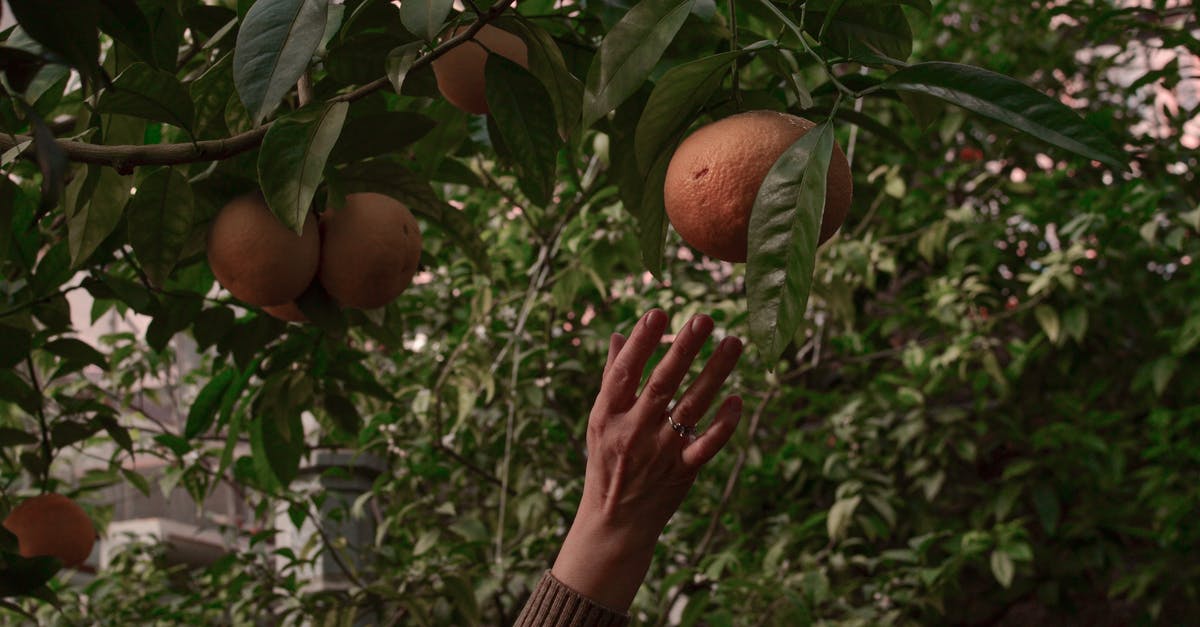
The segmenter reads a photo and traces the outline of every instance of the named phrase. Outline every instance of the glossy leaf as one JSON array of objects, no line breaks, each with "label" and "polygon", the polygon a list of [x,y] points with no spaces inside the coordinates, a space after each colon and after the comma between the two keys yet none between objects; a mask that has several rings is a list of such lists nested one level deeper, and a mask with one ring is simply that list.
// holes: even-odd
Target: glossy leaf
[{"label": "glossy leaf", "polygon": [[11,368],[24,361],[32,346],[32,336],[30,332],[24,329],[13,327],[8,325],[0,324],[0,368],[6,369]]},{"label": "glossy leaf", "polygon": [[130,200],[126,209],[128,220],[128,238],[133,251],[153,285],[162,286],[173,269],[190,235],[194,218],[194,202],[192,189],[184,175],[177,168],[163,168],[154,172],[140,183],[136,194]]},{"label": "glossy leaf", "polygon": [[324,33],[328,3],[324,0],[273,0],[268,2],[257,2],[248,9],[238,33],[233,62],[234,80],[241,100],[256,125],[271,113],[304,73]]},{"label": "glossy leaf", "polygon": [[188,412],[184,433],[184,437],[190,440],[208,431],[216,419],[226,393],[234,381],[238,373],[234,368],[223,368],[218,371],[205,385],[200,391]]},{"label": "glossy leaf", "polygon": [[297,233],[301,232],[328,157],[340,135],[348,108],[347,102],[339,102],[325,106],[315,105],[297,111],[276,121],[268,131],[263,141],[258,161],[259,180],[268,206],[282,222]]},{"label": "glossy leaf", "polygon": [[746,276],[751,336],[772,367],[794,335],[803,318],[812,284],[818,238],[825,200],[825,180],[834,141],[832,127],[826,122],[808,132],[785,151],[768,172],[759,190],[751,215],[749,226]]},{"label": "glossy leaf", "polygon": [[589,70],[584,95],[582,120],[585,129],[614,109],[637,90],[650,74],[692,10],[695,0],[643,0],[627,13],[605,36]]},{"label": "glossy leaf", "polygon": [[543,206],[549,203],[554,187],[558,148],[561,142],[554,121],[554,111],[546,90],[535,77],[519,65],[498,54],[492,54],[487,57],[485,69],[486,96],[491,115],[494,119],[513,162],[521,189],[536,205]]},{"label": "glossy leaf", "polygon": [[135,0],[102,0],[97,3],[99,28],[108,35],[131,50],[143,61],[160,68],[156,60],[151,25]]},{"label": "glossy leaf", "polygon": [[561,50],[549,33],[528,20],[513,22],[515,29],[520,33],[528,48],[529,71],[540,80],[548,93],[554,105],[556,122],[560,136],[565,139],[571,136],[579,124],[582,104],[583,90],[583,83],[569,71]]},{"label": "glossy leaf", "polygon": [[46,351],[63,359],[81,364],[93,365],[103,370],[108,370],[108,362],[106,356],[89,344],[81,340],[72,338],[61,338],[49,342],[42,347]]},{"label": "glossy leaf", "polygon": [[453,0],[406,0],[400,4],[400,18],[405,28],[412,33],[417,35],[428,41],[436,39],[453,5]]},{"label": "glossy leaf", "polygon": [[7,5],[28,35],[68,64],[78,69],[89,82],[99,75],[100,69],[98,64],[100,50],[98,24],[100,14],[95,0],[57,0],[50,2],[43,0],[8,0]]},{"label": "glossy leaf", "polygon": [[419,113],[403,111],[391,111],[350,117],[346,120],[337,142],[329,156],[329,164],[342,164],[378,156],[391,154],[423,137],[433,129],[436,123],[430,118]]},{"label": "glossy leaf", "polygon": [[130,177],[120,176],[114,169],[94,166],[95,186],[87,196],[86,203],[68,218],[68,238],[71,264],[76,267],[81,266],[95,250],[116,228],[120,222],[126,202],[130,194],[131,184]]},{"label": "glossy leaf", "polygon": [[385,62],[385,72],[395,92],[400,95],[409,71],[419,55],[421,48],[421,42],[414,42],[393,48],[389,53]]},{"label": "glossy leaf", "polygon": [[665,204],[662,190],[674,145],[673,144],[662,151],[653,164],[642,188],[641,204],[636,209],[635,214],[638,220],[639,240],[644,267],[656,277],[662,278],[662,262],[668,223],[665,211]]},{"label": "glossy leaf", "polygon": [[706,57],[677,66],[667,71],[657,82],[637,124],[635,135],[636,158],[640,169],[643,173],[648,172],[660,152],[690,126],[699,112],[727,75],[729,66],[743,51],[730,51]]},{"label": "glossy leaf", "polygon": [[847,57],[868,59],[875,55],[882,55],[888,58],[904,61],[912,54],[913,33],[903,10],[897,5],[874,6],[861,8],[843,5],[832,17],[814,12],[806,23],[809,33],[820,34],[822,42],[834,51]]},{"label": "glossy leaf", "polygon": [[127,68],[116,78],[97,103],[97,112],[129,115],[169,124],[188,130],[192,128],[196,116],[191,96],[188,91],[173,74],[154,68],[144,63],[135,63]]},{"label": "glossy leaf", "polygon": [[883,83],[885,87],[904,92],[912,92],[936,97],[1007,125],[1057,147],[1123,170],[1127,168],[1128,157],[1108,140],[1103,133],[1085,121],[1067,106],[1012,78],[980,68],[948,62],[927,62],[913,65],[896,72]]}]

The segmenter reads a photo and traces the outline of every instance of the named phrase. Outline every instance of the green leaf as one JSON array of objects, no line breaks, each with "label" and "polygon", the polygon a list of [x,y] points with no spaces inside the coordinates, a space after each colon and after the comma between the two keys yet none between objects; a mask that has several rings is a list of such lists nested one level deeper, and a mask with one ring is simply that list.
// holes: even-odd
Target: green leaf
[{"label": "green leaf", "polygon": [[91,422],[87,423],[65,420],[60,420],[51,426],[51,440],[54,448],[61,449],[85,440],[100,430],[101,425]]},{"label": "green leaf", "polygon": [[844,6],[831,17],[818,12],[810,13],[805,28],[815,36],[820,30],[819,26],[824,26],[821,42],[837,53],[847,57],[869,60],[878,55],[901,61],[906,61],[912,52],[913,34],[903,10],[897,5],[864,7]]},{"label": "green leaf", "polygon": [[330,152],[338,140],[348,109],[348,103],[336,102],[325,106],[315,105],[299,110],[277,120],[267,132],[260,150],[258,162],[259,180],[268,206],[282,222],[297,233],[302,233],[304,223]]},{"label": "green leaf", "polygon": [[99,75],[99,34],[98,29],[99,11],[95,0],[57,0],[50,2],[43,0],[9,0],[7,4],[25,32],[34,40],[80,71],[85,80],[91,81]]},{"label": "green leaf", "polygon": [[297,476],[300,461],[305,449],[304,434],[299,410],[293,407],[291,377],[277,376],[265,382],[262,394],[262,410],[251,426],[251,449],[254,465],[260,478],[265,484],[275,487],[286,487]]},{"label": "green leaf", "polygon": [[583,102],[583,127],[587,128],[614,109],[637,90],[650,74],[692,10],[695,0],[642,0],[627,13],[605,36],[589,70]]},{"label": "green leaf", "polygon": [[1114,146],[1102,133],[1060,102],[1012,78],[976,67],[946,62],[929,62],[916,64],[898,71],[881,84],[884,88],[933,96],[1010,126],[1052,145],[1123,170],[1127,169],[1128,158],[1123,151]]},{"label": "green leaf", "polygon": [[550,202],[554,187],[558,148],[561,142],[555,125],[552,104],[544,87],[533,75],[516,63],[499,54],[490,54],[487,58],[485,69],[486,96],[490,113],[501,133],[506,148],[512,156],[521,190],[537,205],[544,206]]},{"label": "green leaf", "polygon": [[13,553],[4,552],[2,556],[3,565],[0,569],[0,596],[7,597],[15,597],[29,595],[48,582],[62,567],[61,561],[55,557],[44,556],[25,558]]},{"label": "green leaf", "polygon": [[140,62],[131,65],[117,77],[100,98],[96,108],[98,113],[124,114],[173,125],[191,131],[195,118],[195,111],[189,90],[172,74]]},{"label": "green leaf", "polygon": [[357,436],[362,428],[362,419],[353,403],[343,396],[335,394],[326,394],[324,400],[324,407],[337,428],[352,436]]},{"label": "green leaf", "polygon": [[423,137],[435,127],[436,122],[427,116],[414,112],[391,111],[350,117],[346,121],[337,142],[329,155],[329,164],[342,164],[378,156],[391,154]]},{"label": "green leaf", "polygon": [[402,202],[415,214],[425,218],[439,226],[461,247],[463,251],[485,274],[490,272],[490,262],[486,246],[482,240],[477,229],[464,212],[451,206],[438,198],[426,180],[396,163],[388,160],[372,160],[337,170],[336,176],[337,186],[346,193],[375,192],[390,196]]},{"label": "green leaf", "polygon": [[40,439],[36,436],[23,430],[9,427],[0,427],[0,447],[5,447],[26,445],[39,443]]},{"label": "green leaf", "polygon": [[830,509],[826,520],[827,532],[831,541],[837,541],[843,537],[848,529],[854,513],[862,499],[859,495],[848,498],[838,499]]},{"label": "green leaf", "polygon": [[675,143],[694,120],[712,94],[726,77],[729,67],[743,51],[730,51],[706,57],[670,68],[657,82],[638,121],[635,133],[635,151],[638,165],[643,174],[647,174],[660,153],[671,144]]},{"label": "green leaf", "polygon": [[1011,557],[1006,553],[998,549],[992,551],[990,559],[991,570],[996,579],[1005,589],[1011,586],[1015,573],[1015,566]]},{"label": "green leaf", "polygon": [[409,43],[395,48],[389,52],[385,62],[385,72],[396,94],[401,94],[404,82],[410,69],[417,58],[422,46],[421,41]]},{"label": "green leaf", "polygon": [[6,325],[0,325],[0,369],[6,369],[11,368],[24,361],[32,346],[32,334],[26,330]]},{"label": "green leaf", "polygon": [[1047,305],[1040,305],[1035,308],[1034,314],[1043,331],[1052,343],[1058,344],[1061,336],[1061,327],[1059,317],[1057,311],[1053,308]]},{"label": "green leaf", "polygon": [[120,222],[131,188],[130,177],[122,176],[110,167],[90,166],[89,178],[95,176],[95,187],[86,199],[86,203],[67,219],[68,239],[71,263],[72,267],[80,267],[103,241],[114,231]]},{"label": "green leaf", "polygon": [[640,206],[635,208],[639,230],[639,241],[644,267],[656,277],[661,278],[663,256],[667,231],[667,221],[664,198],[662,191],[668,167],[674,151],[673,142],[661,152],[651,168],[643,186]]},{"label": "green leaf", "polygon": [[807,0],[807,8],[812,11],[827,12],[836,5],[846,8],[859,9],[867,9],[898,5],[906,5],[914,8],[927,16],[931,14],[932,8],[930,0]]},{"label": "green leaf", "polygon": [[42,348],[48,352],[68,361],[84,364],[94,365],[103,370],[108,370],[108,364],[106,356],[86,342],[72,338],[61,338],[47,343]]},{"label": "green leaf", "polygon": [[527,46],[529,71],[538,78],[546,89],[554,106],[556,123],[561,138],[565,139],[571,136],[579,123],[582,105],[583,83],[569,71],[562,53],[552,36],[543,29],[526,20],[512,22]]},{"label": "green leaf", "polygon": [[340,337],[345,334],[347,326],[346,318],[335,301],[329,295],[318,281],[314,280],[295,301],[296,305],[311,322],[335,337]]},{"label": "green leaf", "polygon": [[99,414],[94,418],[103,428],[113,441],[132,456],[134,454],[133,447],[133,441],[128,429],[123,426],[111,415],[105,413]]},{"label": "green leaf", "polygon": [[212,139],[226,136],[229,132],[225,122],[226,107],[233,93],[232,55],[227,53],[187,86],[195,109],[193,132],[198,139]]},{"label": "green leaf", "polygon": [[407,0],[400,4],[400,18],[405,28],[412,33],[419,36],[428,41],[436,39],[453,5],[453,0]]},{"label": "green leaf", "polygon": [[129,468],[121,467],[120,471],[125,480],[132,485],[141,493],[146,497],[150,497],[150,485],[146,477],[142,474]]},{"label": "green leaf", "polygon": [[226,367],[212,377],[206,385],[201,389],[189,410],[183,436],[190,440],[207,431],[212,425],[216,418],[228,390],[239,373],[235,368]]},{"label": "green leaf", "polygon": [[12,369],[0,369],[0,399],[15,403],[29,414],[36,414],[42,405],[43,401],[42,397]]},{"label": "green leaf", "polygon": [[1179,365],[1178,359],[1172,356],[1164,356],[1154,361],[1150,371],[1154,390],[1157,396],[1162,396],[1173,377]]},{"label": "green leaf", "polygon": [[156,170],[139,184],[137,192],[130,200],[126,209],[129,242],[152,285],[161,286],[166,282],[190,236],[194,217],[194,201],[191,186],[180,170],[169,167]]},{"label": "green leaf", "polygon": [[771,366],[780,356],[802,322],[811,288],[818,240],[825,201],[826,176],[834,142],[832,126],[827,121],[809,131],[782,154],[769,171],[761,185],[751,213],[748,238],[748,259],[746,274],[751,335]]},{"label": "green leaf", "polygon": [[238,32],[233,61],[234,82],[241,100],[256,125],[268,116],[303,75],[324,33],[327,17],[328,2],[324,0],[273,0],[254,3],[247,12]]},{"label": "green leaf", "polygon": [[[161,68],[156,61],[151,25],[135,0],[102,0],[98,3],[98,22],[100,29],[135,53],[141,60]],[[171,69],[173,69],[175,59],[171,59]]]},{"label": "green leaf", "polygon": [[1039,484],[1031,491],[1035,509],[1038,515],[1043,528],[1048,534],[1054,534],[1057,527],[1061,512],[1061,508],[1058,497],[1053,487],[1047,484]]}]

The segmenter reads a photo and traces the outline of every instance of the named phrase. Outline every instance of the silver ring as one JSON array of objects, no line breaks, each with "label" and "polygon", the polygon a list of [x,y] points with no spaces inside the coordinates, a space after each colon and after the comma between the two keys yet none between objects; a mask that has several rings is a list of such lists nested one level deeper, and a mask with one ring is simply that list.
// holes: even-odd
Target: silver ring
[{"label": "silver ring", "polygon": [[696,427],[685,425],[675,421],[672,416],[668,413],[667,416],[668,421],[672,429],[682,438],[687,438],[694,439],[698,433]]}]

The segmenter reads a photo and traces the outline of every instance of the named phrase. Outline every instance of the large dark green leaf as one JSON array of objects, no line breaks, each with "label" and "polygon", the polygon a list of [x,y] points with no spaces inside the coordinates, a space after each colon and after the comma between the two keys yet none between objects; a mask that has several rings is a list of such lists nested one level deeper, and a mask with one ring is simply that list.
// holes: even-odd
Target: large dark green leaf
[{"label": "large dark green leaf", "polygon": [[412,33],[419,36],[428,41],[434,40],[439,33],[453,5],[453,0],[407,0],[400,5],[400,18],[405,28]]},{"label": "large dark green leaf", "polygon": [[329,164],[342,164],[393,153],[426,135],[436,125],[433,119],[419,113],[402,111],[392,111],[355,116],[347,118],[338,140],[329,156]]},{"label": "large dark green leaf", "polygon": [[583,85],[567,68],[562,52],[548,32],[528,21],[514,21],[513,27],[527,44],[529,71],[540,80],[547,91],[554,105],[557,125],[562,138],[570,137],[579,123],[582,103]]},{"label": "large dark green leaf", "polygon": [[604,38],[589,70],[583,102],[583,126],[587,128],[618,106],[638,89],[650,74],[692,10],[695,0],[644,0],[629,11]]},{"label": "large dark green leaf", "polygon": [[68,361],[86,365],[94,365],[103,370],[108,370],[108,364],[106,356],[89,344],[81,340],[72,338],[61,338],[47,343],[42,348],[48,352]]},{"label": "large dark green leaf", "polygon": [[85,79],[91,80],[99,75],[99,55],[98,8],[95,0],[9,0],[7,4],[25,32],[49,51],[61,57],[66,63],[79,69]]},{"label": "large dark green leaf", "polygon": [[241,100],[256,125],[270,114],[305,71],[324,33],[326,23],[328,2],[324,0],[274,0],[254,3],[247,12],[238,33],[233,62],[234,81]]},{"label": "large dark green leaf", "polygon": [[81,422],[69,420],[59,420],[51,426],[51,440],[54,448],[61,449],[86,440],[99,431],[103,426],[93,422]]},{"label": "large dark green leaf", "polygon": [[977,67],[945,62],[927,62],[913,65],[898,71],[882,83],[884,87],[904,92],[912,92],[936,97],[1010,126],[1052,145],[1120,169],[1128,168],[1128,157],[1108,140],[1102,132],[1089,124],[1067,106],[1012,78]]},{"label": "large dark green leaf", "polygon": [[330,152],[336,143],[341,132],[348,108],[344,101],[326,105],[313,105],[297,111],[277,120],[267,132],[259,153],[258,168],[260,183],[268,206],[283,223],[298,233],[302,232],[303,226]]},{"label": "large dark green leaf", "polygon": [[281,373],[267,380],[261,393],[259,414],[251,427],[251,451],[255,467],[260,478],[266,485],[274,487],[286,487],[296,476],[301,458],[306,449],[300,409],[306,407],[311,399],[311,381],[301,374]]},{"label": "large dark green leaf", "polygon": [[74,267],[82,265],[95,250],[113,231],[119,223],[131,189],[130,177],[120,176],[114,169],[91,166],[95,174],[95,186],[85,199],[80,200],[85,203],[68,218],[68,239],[71,262]]},{"label": "large dark green leaf", "polygon": [[97,3],[99,27],[107,34],[136,54],[141,60],[157,67],[162,67],[156,62],[151,25],[135,0],[102,0]]},{"label": "large dark green leaf", "polygon": [[556,129],[553,106],[548,94],[540,82],[524,68],[501,55],[493,54],[487,56],[485,70],[486,95],[489,109],[501,134],[505,147],[511,156],[521,189],[535,204],[543,206],[549,203],[554,187],[558,148],[561,142]]},{"label": "large dark green leaf", "polygon": [[217,416],[226,393],[239,373],[235,368],[226,367],[217,372],[200,391],[189,410],[183,436],[189,440],[205,432],[211,427]]},{"label": "large dark green leaf", "polygon": [[451,206],[440,199],[426,180],[395,162],[384,160],[374,160],[339,169],[336,174],[336,184],[343,193],[374,192],[390,196],[402,202],[415,214],[425,218],[443,229],[462,249],[465,254],[485,273],[490,272],[490,262],[487,253],[487,249],[476,228],[464,212]]},{"label": "large dark green leaf", "polygon": [[751,335],[771,368],[783,352],[803,319],[811,288],[818,240],[825,200],[826,175],[834,142],[832,126],[827,122],[812,129],[786,150],[773,165],[760,187],[750,218],[746,278]]},{"label": "large dark green leaf", "polygon": [[11,368],[25,360],[32,346],[32,336],[27,330],[6,325],[0,325],[0,369]]},{"label": "large dark green leaf", "polygon": [[646,173],[664,148],[687,129],[712,94],[720,85],[734,60],[745,51],[741,50],[721,53],[679,65],[667,71],[657,82],[637,124],[635,136],[636,158],[641,172]]},{"label": "large dark green leaf", "polygon": [[661,152],[653,164],[642,188],[641,206],[636,209],[639,226],[639,240],[641,247],[643,263],[646,269],[655,276],[661,278],[662,261],[667,229],[663,190],[666,174],[674,148],[673,143]]},{"label": "large dark green leaf", "polygon": [[212,139],[226,136],[229,132],[225,122],[225,111],[233,93],[232,54],[226,54],[201,75],[189,83],[188,88],[194,108],[194,128],[193,132],[198,139]]},{"label": "large dark green leaf", "polygon": [[35,444],[40,441],[39,437],[25,430],[8,427],[0,427],[0,447],[22,446],[23,445]]},{"label": "large dark green leaf", "polygon": [[112,85],[104,92],[97,105],[97,112],[130,115],[173,125],[191,131],[195,117],[195,110],[188,89],[172,74],[139,62],[131,65],[114,80]]},{"label": "large dark green leaf", "polygon": [[26,558],[14,553],[4,552],[2,556],[0,568],[0,596],[7,597],[25,596],[42,587],[61,569],[62,563],[58,558],[45,556]]},{"label": "large dark green leaf", "polygon": [[164,284],[174,267],[190,235],[194,218],[194,202],[192,190],[185,176],[177,168],[163,168],[154,172],[139,184],[137,192],[130,200],[126,209],[129,242],[152,284],[159,286]]},{"label": "large dark green leaf", "polygon": [[896,4],[883,6],[861,7],[844,6],[834,14],[810,13],[805,29],[817,36],[819,32],[823,43],[836,52],[847,57],[868,59],[878,55],[903,61],[911,55],[913,35],[903,9]]}]

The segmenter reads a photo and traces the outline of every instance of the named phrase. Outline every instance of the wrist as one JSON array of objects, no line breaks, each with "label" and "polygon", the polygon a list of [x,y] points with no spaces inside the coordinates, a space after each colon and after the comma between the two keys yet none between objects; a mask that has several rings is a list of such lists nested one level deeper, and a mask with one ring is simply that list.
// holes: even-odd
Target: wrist
[{"label": "wrist", "polygon": [[659,530],[639,528],[581,508],[565,540],[551,572],[560,581],[580,594],[621,613],[627,610],[643,580],[652,560]]}]

